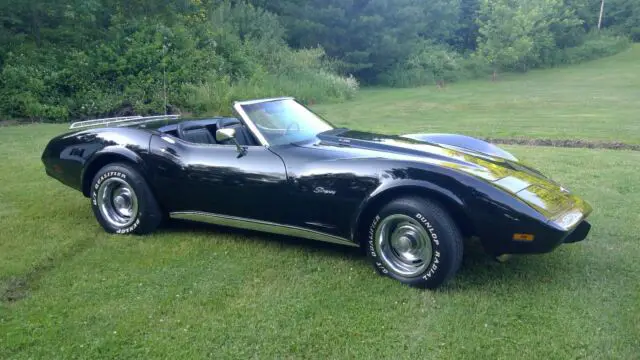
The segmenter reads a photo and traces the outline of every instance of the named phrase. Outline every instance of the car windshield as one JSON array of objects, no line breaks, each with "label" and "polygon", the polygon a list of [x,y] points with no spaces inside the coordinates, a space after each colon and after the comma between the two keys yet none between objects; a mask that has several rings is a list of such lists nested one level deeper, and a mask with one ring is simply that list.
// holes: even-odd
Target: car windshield
[{"label": "car windshield", "polygon": [[271,146],[286,144],[310,140],[315,137],[320,133],[333,129],[334,127],[299,103],[292,99],[285,99],[242,105],[242,108]]}]

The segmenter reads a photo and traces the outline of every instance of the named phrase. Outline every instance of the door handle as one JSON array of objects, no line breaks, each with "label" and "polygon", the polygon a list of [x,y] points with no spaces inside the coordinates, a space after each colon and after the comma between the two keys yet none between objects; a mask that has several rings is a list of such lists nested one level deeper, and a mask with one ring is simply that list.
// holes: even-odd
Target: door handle
[{"label": "door handle", "polygon": [[167,147],[163,147],[165,148],[161,148],[160,151],[165,154],[168,154],[175,157],[178,157],[178,155],[174,148]]}]

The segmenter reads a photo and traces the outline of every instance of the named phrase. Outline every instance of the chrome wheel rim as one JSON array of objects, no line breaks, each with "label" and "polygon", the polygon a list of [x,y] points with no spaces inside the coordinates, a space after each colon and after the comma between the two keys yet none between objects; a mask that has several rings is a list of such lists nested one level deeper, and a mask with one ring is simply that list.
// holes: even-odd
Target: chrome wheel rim
[{"label": "chrome wheel rim", "polygon": [[134,222],[138,209],[138,202],[136,194],[129,184],[119,178],[110,178],[103,181],[98,190],[97,199],[97,204],[101,214],[105,220],[115,227],[125,227],[130,225]]},{"label": "chrome wheel rim", "polygon": [[415,277],[421,275],[427,268],[430,264],[433,252],[431,239],[425,228],[416,220],[406,215],[398,214],[388,216],[381,221],[375,233],[375,245],[378,253],[382,261],[387,268],[398,275],[406,277]]}]

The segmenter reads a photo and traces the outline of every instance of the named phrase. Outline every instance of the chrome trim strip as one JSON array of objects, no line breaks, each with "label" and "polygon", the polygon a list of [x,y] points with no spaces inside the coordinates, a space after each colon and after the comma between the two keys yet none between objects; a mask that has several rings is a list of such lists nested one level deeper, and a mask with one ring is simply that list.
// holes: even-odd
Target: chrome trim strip
[{"label": "chrome trim strip", "polygon": [[108,126],[113,124],[121,126],[126,125],[134,125],[161,120],[168,119],[166,120],[172,119],[171,120],[180,118],[181,115],[166,115],[148,116],[144,117],[139,115],[135,116],[119,117],[107,118],[95,119],[83,121],[75,122],[70,125],[69,129],[74,129],[90,127],[95,126]]},{"label": "chrome trim strip", "polygon": [[278,98],[269,98],[234,102],[233,108],[247,126],[252,133],[258,140],[262,146],[268,147],[269,144],[265,137],[261,134],[257,127],[249,117],[242,107],[242,106],[268,102],[287,100],[296,100],[292,97],[280,97]]},{"label": "chrome trim strip", "polygon": [[209,223],[223,226],[253,230],[270,233],[302,238],[326,242],[354,247],[359,247],[359,245],[347,239],[313,230],[299,227],[252,219],[203,212],[195,211],[182,211],[180,212],[174,212],[170,213],[170,218]]},{"label": "chrome trim strip", "polygon": [[251,100],[242,101],[238,101],[233,104],[246,105],[250,105],[258,103],[271,102],[275,101],[288,100],[295,100],[295,98],[293,97],[278,97],[274,98],[267,98]]},{"label": "chrome trim strip", "polygon": [[69,129],[74,129],[84,127],[95,126],[109,123],[110,122],[120,122],[134,120],[138,120],[142,118],[142,116],[122,116],[124,117],[119,117],[105,118],[88,120],[82,121],[74,122],[70,125]]}]

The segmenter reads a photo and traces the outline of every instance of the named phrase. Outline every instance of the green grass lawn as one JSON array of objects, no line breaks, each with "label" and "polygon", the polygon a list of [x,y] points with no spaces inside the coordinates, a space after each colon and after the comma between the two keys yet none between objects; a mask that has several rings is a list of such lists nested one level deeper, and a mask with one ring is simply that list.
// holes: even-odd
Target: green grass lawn
[{"label": "green grass lawn", "polygon": [[563,139],[584,139],[598,141],[616,141],[640,145],[640,43],[629,50],[615,56],[570,67],[547,70],[538,70],[522,75],[503,75],[498,82],[492,83],[489,79],[450,84],[444,90],[435,87],[408,89],[379,89],[363,90],[355,101],[337,104],[315,106],[317,111],[336,124],[352,128],[361,128],[381,132],[452,132],[485,137],[517,137]]},{"label": "green grass lawn", "polygon": [[[48,139],[64,130],[59,124],[0,128],[0,295],[0,358],[241,358],[426,358],[637,359],[640,355],[640,204],[640,152],[509,146],[517,156],[552,176],[589,201],[594,207],[592,232],[585,242],[563,246],[551,254],[518,257],[502,265],[485,256],[476,243],[468,244],[460,273],[441,291],[416,290],[376,275],[366,259],[353,249],[307,241],[176,222],[147,237],[106,235],[94,219],[87,198],[45,176],[39,157]],[[355,102],[317,107],[336,123],[391,133],[427,130],[489,136],[521,136],[638,142],[639,63],[640,47],[625,54],[574,67],[508,77],[496,84],[481,82],[454,84],[442,92],[428,88],[405,90],[367,90]]]}]

